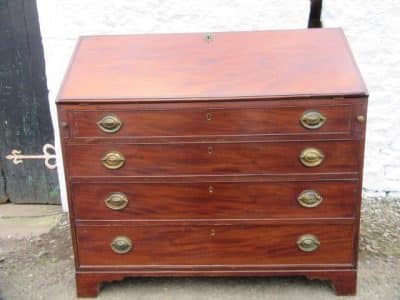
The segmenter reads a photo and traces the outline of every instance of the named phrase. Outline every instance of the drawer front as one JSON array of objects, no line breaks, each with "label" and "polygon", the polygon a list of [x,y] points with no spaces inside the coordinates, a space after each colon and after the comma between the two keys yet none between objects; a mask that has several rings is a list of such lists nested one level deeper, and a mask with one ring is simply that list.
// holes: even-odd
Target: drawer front
[{"label": "drawer front", "polygon": [[146,110],[115,110],[98,111],[94,110],[72,111],[72,136],[78,138],[91,138],[95,137],[108,138],[132,138],[169,137],[249,135],[275,135],[336,133],[349,134],[351,129],[352,113],[352,105],[323,106],[318,105],[290,106],[268,107],[263,106],[255,108],[201,108]]},{"label": "drawer front", "polygon": [[[70,176],[157,176],[180,175],[195,175],[210,174],[214,175],[233,174],[273,174],[304,173],[357,172],[359,168],[359,162],[357,154],[360,150],[360,144],[356,141],[328,141],[326,142],[290,142],[268,143],[263,142],[243,143],[211,143],[150,144],[75,144],[67,146],[68,154],[69,172]],[[310,154],[311,160],[320,161],[320,165],[309,167],[305,166],[299,158],[306,149],[316,149],[323,154],[323,159],[318,156]]]},{"label": "drawer front", "polygon": [[[351,264],[353,247],[353,226],[349,224],[336,225],[306,224],[294,225],[174,225],[122,226],[77,226],[77,240],[80,266],[103,266],[156,265],[265,265],[284,264],[307,265],[340,264]],[[306,252],[299,247],[308,250],[312,252]]]},{"label": "drawer front", "polygon": [[356,203],[357,187],[357,181],[305,182],[243,182],[165,183],[156,182],[150,183],[134,183],[130,182],[120,183],[72,183],[72,191],[74,218],[79,219],[106,219],[110,220],[127,219],[139,220],[144,219],[226,219],[279,218],[319,218],[352,217],[354,213],[354,207]]}]

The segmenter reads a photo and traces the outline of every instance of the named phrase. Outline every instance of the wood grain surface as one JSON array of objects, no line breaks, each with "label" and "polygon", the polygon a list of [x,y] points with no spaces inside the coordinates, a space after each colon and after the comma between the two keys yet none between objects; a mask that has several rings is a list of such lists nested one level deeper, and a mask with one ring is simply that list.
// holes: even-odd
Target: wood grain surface
[{"label": "wood grain surface", "polygon": [[152,101],[157,100],[184,99],[260,97],[266,98],[331,95],[366,95],[367,91],[351,55],[347,42],[341,29],[314,29],[310,30],[287,30],[244,32],[222,32],[212,33],[212,42],[205,41],[205,33],[136,35],[118,36],[102,36],[82,37],[79,42],[59,96],[60,102],[88,102],[103,99]]},{"label": "wood grain surface", "polygon": [[[222,219],[299,218],[342,218],[355,216],[355,203],[358,190],[358,181],[333,181],[311,182],[304,181],[284,182],[193,182],[167,183],[158,181],[149,183],[128,182],[88,183],[76,183],[72,184],[73,209],[76,220],[132,220],[169,220],[180,219],[184,220],[199,219],[207,220]],[[298,203],[297,198],[302,191],[311,189],[317,191],[323,198],[321,204],[314,208],[304,208]],[[107,207],[104,201],[110,194],[117,192],[124,193],[128,199],[128,204],[123,210],[113,210]]]},{"label": "wood grain surface", "polygon": [[[78,296],[96,296],[100,282],[118,280],[131,276],[302,276],[332,281],[338,295],[350,295],[355,293],[366,113],[368,95],[341,29],[317,29],[259,32],[213,33],[210,41],[205,41],[203,33],[83,37],[79,42],[58,99],[60,129],[68,191],[76,271]],[[324,161],[319,167],[305,167],[299,160],[300,152],[307,148],[318,148],[324,155]],[[306,129],[300,123],[301,115],[308,110],[318,111],[328,119],[319,129]],[[296,200],[300,192],[311,189],[317,191],[324,199],[316,208],[303,208]],[[295,242],[302,234],[313,234],[321,241],[317,251],[307,253],[299,250]],[[96,124],[103,116],[116,115],[123,125],[116,133],[103,133]],[[121,169],[111,170],[104,167],[101,160],[110,151],[119,151],[126,160]],[[117,254],[111,250],[110,245],[115,236],[125,236],[133,242],[133,248],[128,254]],[[128,205],[120,211],[109,209],[103,201],[113,192],[125,193]]]},{"label": "wood grain surface", "polygon": [[[79,111],[73,112],[72,128],[71,132],[73,137],[82,138],[102,137],[106,138],[171,137],[245,135],[286,135],[324,133],[324,134],[335,133],[350,134],[352,120],[352,105],[339,105],[325,106],[315,103],[311,106],[294,106],[287,102],[287,106],[242,108],[231,109],[227,104],[225,108],[191,108],[169,109],[139,110]],[[318,112],[328,120],[318,129],[307,129],[301,125],[300,118],[308,111]],[[117,117],[122,123],[121,129],[115,133],[105,133],[95,124],[104,117],[109,115]]]},{"label": "wood grain surface", "polygon": [[[316,142],[236,143],[198,143],[164,144],[101,144],[97,145],[91,144],[72,144],[68,145],[70,176],[164,176],[183,175],[188,176],[201,175],[265,174],[276,174],[303,173],[308,174],[321,173],[357,172],[359,165],[359,161],[354,159],[354,153],[359,152],[360,146],[358,142],[348,141],[320,141]],[[305,167],[300,163],[299,156],[302,150],[310,147],[317,148],[324,153],[325,158],[322,164],[316,167]],[[110,170],[103,166],[101,160],[109,151],[117,151],[125,156],[125,163],[119,170]]]},{"label": "wood grain surface", "polygon": [[[180,225],[162,225],[142,226],[77,226],[77,240],[79,251],[79,266],[107,266],[118,269],[122,266],[137,265],[255,265],[274,265],[279,264],[306,265],[346,265],[350,268],[352,260],[353,225],[305,224],[300,226],[294,225],[271,225],[267,226],[255,225]],[[313,234],[320,240],[320,246],[315,252],[304,252],[297,249],[296,241],[302,234]],[[125,236],[132,240],[133,248],[128,254],[117,254],[111,250],[110,244],[116,236]]]}]

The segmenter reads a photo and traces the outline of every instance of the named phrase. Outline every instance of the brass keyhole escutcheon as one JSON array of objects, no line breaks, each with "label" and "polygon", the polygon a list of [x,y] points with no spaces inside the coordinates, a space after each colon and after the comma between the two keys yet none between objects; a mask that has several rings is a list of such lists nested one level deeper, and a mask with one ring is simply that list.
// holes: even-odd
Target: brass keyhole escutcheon
[{"label": "brass keyhole escutcheon", "polygon": [[313,148],[305,148],[301,153],[299,157],[300,161],[304,166],[309,167],[316,167],[320,165],[323,161],[325,156],[324,155],[319,149]]},{"label": "brass keyhole escutcheon", "polygon": [[213,194],[214,192],[214,188],[211,184],[208,188],[209,194]]},{"label": "brass keyhole escutcheon", "polygon": [[213,35],[210,33],[208,33],[204,35],[204,40],[208,43],[210,43],[213,39]]},{"label": "brass keyhole escutcheon", "polygon": [[120,210],[124,209],[127,205],[128,204],[128,200],[127,196],[123,193],[119,192],[113,192],[106,198],[104,202],[107,207],[113,210]]},{"label": "brass keyhole escutcheon", "polygon": [[302,126],[308,129],[317,129],[321,127],[325,124],[326,120],[326,117],[321,114],[320,112],[316,111],[305,111],[300,119],[300,122]]},{"label": "brass keyhole escutcheon", "polygon": [[208,146],[208,153],[210,156],[213,152],[213,147],[212,146]]},{"label": "brass keyhole escutcheon", "polygon": [[318,249],[320,245],[320,243],[318,239],[315,235],[309,234],[304,234],[299,237],[297,241],[297,246],[301,251],[306,252],[312,252]]},{"label": "brass keyhole escutcheon", "polygon": [[212,113],[211,112],[207,112],[206,116],[206,120],[209,121],[213,120],[212,119]]},{"label": "brass keyhole escutcheon", "polygon": [[313,190],[303,190],[299,195],[297,199],[298,203],[302,206],[306,208],[311,208],[316,207],[320,205],[323,199],[321,195],[317,192]]},{"label": "brass keyhole escutcheon", "polygon": [[123,155],[120,153],[116,151],[111,151],[104,155],[104,156],[101,160],[103,164],[107,169],[111,169],[112,170],[121,168],[124,164],[125,163],[125,159]]},{"label": "brass keyhole escutcheon", "polygon": [[107,115],[97,122],[97,125],[100,129],[101,130],[106,133],[114,133],[118,131],[119,131],[122,126],[122,122],[117,116],[113,115]]},{"label": "brass keyhole escutcheon", "polygon": [[116,253],[120,254],[124,254],[129,252],[131,251],[133,246],[131,241],[128,237],[124,236],[118,236],[114,238],[110,245],[112,250]]}]

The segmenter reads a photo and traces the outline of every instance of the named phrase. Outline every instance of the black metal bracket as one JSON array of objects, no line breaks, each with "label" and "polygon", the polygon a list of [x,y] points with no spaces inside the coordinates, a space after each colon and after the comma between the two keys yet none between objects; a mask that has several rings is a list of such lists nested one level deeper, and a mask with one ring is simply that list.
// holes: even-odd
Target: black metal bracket
[{"label": "black metal bracket", "polygon": [[323,25],[321,21],[322,1],[323,0],[309,0],[311,1],[309,18],[308,23],[308,28],[321,28]]}]

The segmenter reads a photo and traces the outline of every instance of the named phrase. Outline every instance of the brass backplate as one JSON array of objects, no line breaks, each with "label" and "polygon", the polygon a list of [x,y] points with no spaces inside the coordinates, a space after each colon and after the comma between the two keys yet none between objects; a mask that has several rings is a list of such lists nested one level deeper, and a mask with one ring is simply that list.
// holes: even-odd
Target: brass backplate
[{"label": "brass backplate", "polygon": [[304,252],[312,252],[318,249],[320,245],[320,243],[318,239],[315,235],[309,234],[304,234],[299,237],[297,241],[297,245],[300,250]]},{"label": "brass backplate", "polygon": [[123,193],[119,192],[113,192],[106,198],[104,202],[107,207],[113,210],[120,210],[124,209],[127,205],[128,204],[128,200],[127,196]]},{"label": "brass backplate", "polygon": [[299,158],[302,164],[307,167],[316,167],[320,165],[323,161],[325,157],[321,150],[314,148],[306,148],[300,153]]},{"label": "brass backplate", "polygon": [[316,207],[320,205],[323,199],[321,195],[317,192],[314,190],[303,190],[299,195],[297,199],[298,203],[302,206],[306,208],[311,208]]},{"label": "brass backplate", "polygon": [[97,126],[104,132],[109,133],[114,133],[118,131],[119,131],[122,126],[122,122],[117,116],[113,115],[107,115],[97,122]]},{"label": "brass backplate", "polygon": [[102,159],[101,160],[104,166],[108,169],[117,169],[121,168],[124,164],[125,163],[125,159],[123,155],[120,153],[116,151],[111,151],[107,153],[106,153]]},{"label": "brass backplate", "polygon": [[326,117],[321,114],[320,112],[316,111],[308,111],[304,112],[300,119],[300,122],[302,126],[308,129],[317,129],[321,127],[325,124],[326,120]]},{"label": "brass backplate", "polygon": [[110,245],[112,250],[116,253],[120,254],[124,254],[129,252],[131,251],[133,246],[131,241],[128,237],[122,236],[118,236],[114,238]]}]

